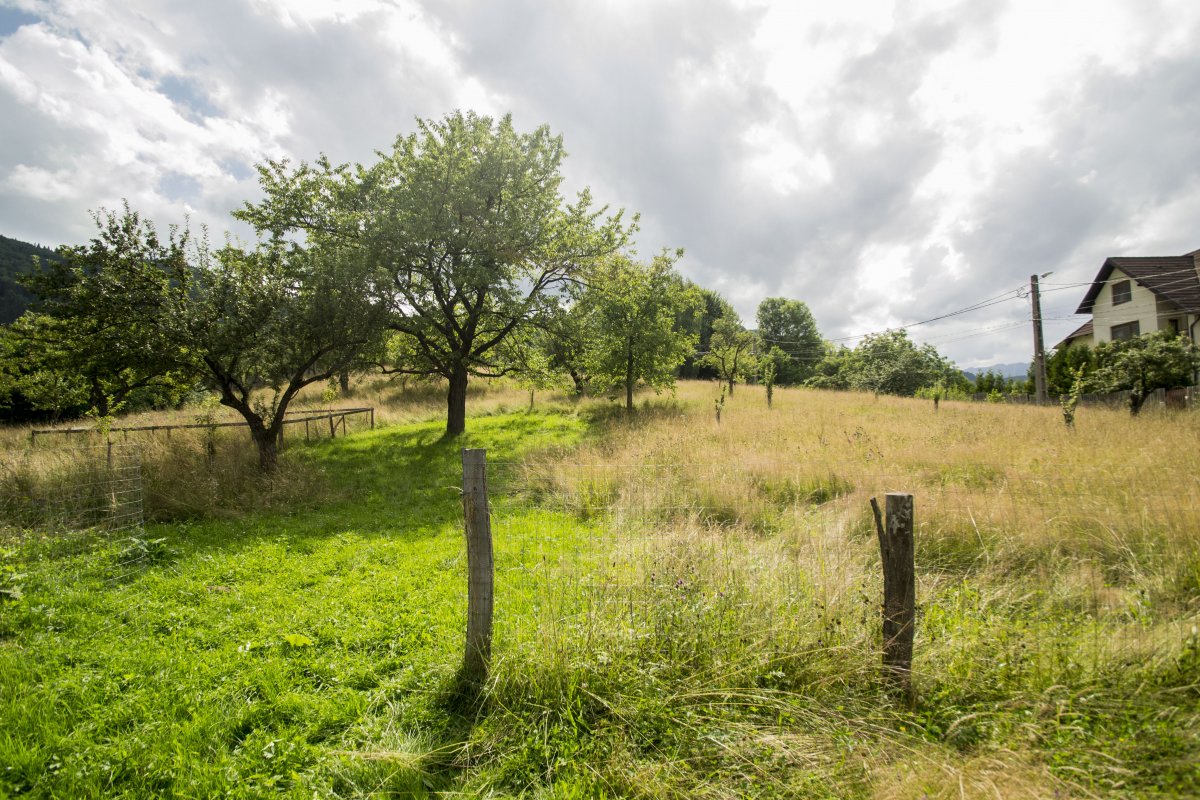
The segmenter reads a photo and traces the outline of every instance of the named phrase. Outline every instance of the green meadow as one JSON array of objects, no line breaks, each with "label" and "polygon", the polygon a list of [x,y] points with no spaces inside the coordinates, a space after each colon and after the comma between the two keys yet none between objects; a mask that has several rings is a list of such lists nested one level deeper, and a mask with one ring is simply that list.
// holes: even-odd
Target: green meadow
[{"label": "green meadow", "polygon": [[[3,544],[5,600],[0,601],[0,794],[17,797],[855,797],[1184,797],[1200,795],[1200,508],[1194,507],[1200,425],[1192,418],[1088,411],[1067,432],[1055,410],[944,402],[937,413],[921,401],[780,389],[769,412],[759,388],[740,387],[716,424],[708,384],[684,384],[676,397],[647,400],[630,419],[603,403],[551,402],[526,411],[520,394],[468,420],[466,436],[447,441],[440,421],[406,421],[287,449],[277,478],[238,477],[204,496],[202,460],[191,475],[162,447],[145,456],[148,522],[143,533],[72,547],[30,531]],[[879,679],[879,559],[865,499],[894,487],[914,491],[918,510],[918,621],[914,705],[889,695]],[[486,448],[493,470],[497,576],[496,644],[489,681],[476,693],[459,686],[466,607],[459,453],[463,447]],[[1169,442],[1178,456],[1168,469],[1145,440]],[[1028,507],[1011,500],[1042,477]]]}]

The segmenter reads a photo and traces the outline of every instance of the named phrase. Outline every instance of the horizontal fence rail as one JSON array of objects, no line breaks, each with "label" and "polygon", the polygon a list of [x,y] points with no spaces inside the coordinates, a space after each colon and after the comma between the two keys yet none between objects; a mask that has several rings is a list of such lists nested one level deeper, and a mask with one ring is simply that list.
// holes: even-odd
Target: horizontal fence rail
[{"label": "horizontal fence rail", "polygon": [[[374,407],[364,408],[285,411],[284,426],[304,424],[306,428],[306,439],[309,426],[318,421],[329,421],[332,436],[339,425],[344,435],[347,416],[368,415],[371,429],[374,429]],[[109,433],[152,432],[179,430],[211,430],[219,428],[246,428],[248,423],[235,421],[233,422],[212,422],[114,427],[108,428]],[[103,434],[102,429],[93,426],[85,427],[34,429],[30,432],[32,442],[38,437],[57,434],[68,436],[94,434]]]}]

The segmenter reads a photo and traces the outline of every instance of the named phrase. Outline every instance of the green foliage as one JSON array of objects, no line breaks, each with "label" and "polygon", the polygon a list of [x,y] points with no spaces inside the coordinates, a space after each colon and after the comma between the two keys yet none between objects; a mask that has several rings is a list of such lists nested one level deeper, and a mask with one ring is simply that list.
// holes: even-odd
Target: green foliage
[{"label": "green foliage", "polygon": [[1169,388],[1191,384],[1200,365],[1200,350],[1185,337],[1165,331],[1161,331],[1129,339],[1101,343],[1095,349],[1095,369],[1089,382],[1093,390],[1102,392],[1129,391],[1129,408],[1132,415],[1137,415],[1148,394],[1156,389]]},{"label": "green foliage", "polygon": [[1072,369],[1072,383],[1069,391],[1060,395],[1060,403],[1065,425],[1073,430],[1076,410],[1085,384],[1085,367],[1081,365]]},{"label": "green foliage", "polygon": [[824,347],[813,316],[804,302],[780,297],[765,298],[759,305],[757,311],[758,334],[765,348],[778,348],[782,356],[778,361],[778,383],[785,385],[798,385],[813,374],[815,364],[822,358]]},{"label": "green foliage", "polygon": [[1047,391],[1050,396],[1059,396],[1070,393],[1075,382],[1077,372],[1082,371],[1085,377],[1094,371],[1096,350],[1083,343],[1076,343],[1067,347],[1056,349],[1046,358],[1047,382]]},{"label": "green foliage", "polygon": [[289,404],[306,385],[328,381],[344,370],[362,365],[365,354],[378,344],[386,311],[370,297],[372,274],[360,250],[316,237],[303,247],[272,239],[251,252],[227,246],[196,270],[196,291],[188,309],[193,347],[199,354],[207,380],[215,387],[221,403],[241,413],[259,450],[260,464],[264,470],[273,470],[277,456],[277,442]]},{"label": "green foliage", "polygon": [[586,289],[581,292],[572,311],[577,329],[585,331],[582,348],[584,370],[596,387],[604,391],[620,388],[624,391],[627,411],[633,411],[633,389],[639,381],[659,392],[674,385],[676,370],[695,347],[696,337],[677,323],[682,315],[699,310],[701,300],[694,290],[683,282],[673,268],[682,252],[671,254],[664,252],[647,264],[639,264],[623,256],[613,256],[588,272]]},{"label": "green foliage", "polygon": [[9,548],[0,548],[0,602],[20,600],[24,595],[22,587],[26,575],[17,559],[19,551]]},{"label": "green foliage", "polygon": [[754,333],[744,329],[736,316],[726,316],[718,319],[714,324],[708,351],[701,361],[716,371],[718,379],[724,383],[730,396],[734,393],[735,381],[753,378],[757,369],[757,358],[755,351],[758,345],[758,338]]},{"label": "green foliage", "polygon": [[38,297],[33,310],[14,323],[10,332],[18,352],[25,357],[16,385],[18,390],[44,408],[48,405],[45,388],[62,382],[68,397],[86,396],[88,407],[102,417],[150,389],[175,400],[186,391],[197,369],[187,324],[192,287],[192,270],[188,258],[190,235],[172,230],[165,239],[146,221],[126,206],[123,214],[100,212],[94,218],[100,234],[86,246],[60,248],[58,259],[45,262],[25,281]]},{"label": "green foliage", "polygon": [[779,371],[779,365],[787,357],[776,347],[772,347],[765,355],[760,358],[760,377],[765,390],[768,408],[772,406],[774,388]]},{"label": "green foliage", "polygon": [[963,382],[962,374],[930,345],[918,347],[909,339],[906,330],[897,330],[867,336],[852,350],[842,347],[829,349],[807,384],[820,388],[852,389],[904,396],[913,396],[922,388],[935,386],[940,381],[949,386],[961,386]]},{"label": "green foliage", "polygon": [[392,149],[371,166],[334,166],[324,159],[292,169],[286,162],[270,162],[260,168],[265,197],[259,205],[248,205],[236,216],[278,236],[295,231],[360,249],[376,270],[376,299],[390,309],[389,327],[412,340],[403,350],[409,360],[389,365],[393,372],[442,376],[449,381],[447,434],[463,432],[468,377],[502,375],[517,367],[502,362],[498,348],[519,329],[543,320],[553,312],[555,292],[587,266],[623,248],[636,227],[623,224],[621,211],[602,220],[605,209],[593,210],[590,192],[586,188],[569,204],[560,195],[563,142],[543,125],[527,135],[514,130],[510,115],[497,120],[459,111],[438,120],[419,121],[417,133],[397,139]]},{"label": "green foliage", "polygon": [[989,395],[993,392],[1004,393],[1011,391],[1015,381],[1001,374],[991,370],[987,370],[977,375],[973,383],[972,393]]},{"label": "green foliage", "polygon": [[146,566],[163,564],[169,561],[178,554],[178,550],[171,546],[167,537],[130,536],[117,552],[114,560],[120,569],[134,563],[138,563]]},{"label": "green foliage", "polygon": [[687,285],[697,292],[702,302],[702,306],[687,309],[680,315],[679,327],[696,336],[695,353],[689,355],[679,370],[679,377],[685,379],[713,379],[717,377],[716,371],[710,366],[703,362],[703,355],[709,351],[714,325],[718,319],[727,318],[736,319],[737,315],[731,304],[717,292],[698,286],[687,280]]}]

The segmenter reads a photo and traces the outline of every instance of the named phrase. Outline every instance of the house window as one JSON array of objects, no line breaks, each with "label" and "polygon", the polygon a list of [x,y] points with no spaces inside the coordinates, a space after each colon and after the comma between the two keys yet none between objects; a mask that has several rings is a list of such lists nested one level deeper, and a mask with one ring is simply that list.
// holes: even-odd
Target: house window
[{"label": "house window", "polygon": [[1122,340],[1128,340],[1140,335],[1140,325],[1139,321],[1134,321],[1111,327],[1111,339],[1115,341]]},{"label": "house window", "polygon": [[1131,282],[1127,280],[1112,283],[1112,304],[1117,305],[1131,301]]},{"label": "house window", "polygon": [[1172,318],[1167,321],[1167,329],[1171,334],[1176,336],[1180,334],[1181,330],[1181,322],[1179,318]]}]

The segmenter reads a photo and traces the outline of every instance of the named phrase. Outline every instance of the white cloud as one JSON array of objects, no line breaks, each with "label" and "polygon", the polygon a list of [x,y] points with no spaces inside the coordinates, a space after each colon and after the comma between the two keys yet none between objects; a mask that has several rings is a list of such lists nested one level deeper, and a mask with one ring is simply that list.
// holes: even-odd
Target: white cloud
[{"label": "white cloud", "polygon": [[[642,253],[680,244],[690,252],[682,266],[692,277],[726,294],[749,319],[761,297],[780,294],[807,300],[827,335],[843,335],[935,316],[1018,284],[1036,267],[1085,280],[1108,252],[1184,252],[1200,201],[1200,55],[1191,54],[1200,29],[1200,5],[1189,0],[937,1],[808,3],[758,0],[684,0],[539,3],[535,0],[346,0],[217,0],[189,5],[163,0],[22,0],[16,5],[43,20],[0,40],[0,212],[8,235],[48,242],[77,240],[90,234],[86,210],[128,199],[161,222],[178,221],[188,208],[220,230],[228,224],[227,211],[256,195],[251,165],[265,158],[369,160],[420,117],[437,117],[457,107],[498,114],[511,110],[523,128],[546,122],[566,136],[568,186],[594,185],[599,200],[626,204],[643,213]],[[1001,329],[1028,312],[1015,304],[919,331],[965,363],[975,354],[1018,361],[1029,347],[1024,333]]]}]

